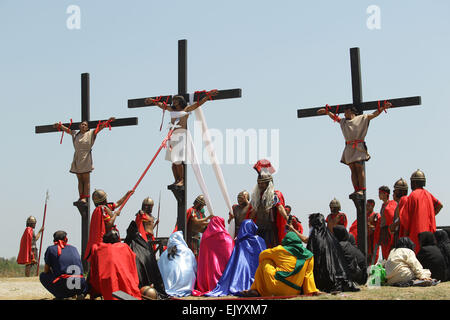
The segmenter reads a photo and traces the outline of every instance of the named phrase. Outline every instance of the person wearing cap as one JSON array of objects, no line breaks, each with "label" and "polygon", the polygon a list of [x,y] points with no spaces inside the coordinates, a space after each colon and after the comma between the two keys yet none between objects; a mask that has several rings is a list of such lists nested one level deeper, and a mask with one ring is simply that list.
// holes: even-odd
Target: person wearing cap
[{"label": "person wearing cap", "polygon": [[76,247],[68,244],[67,232],[60,230],[54,233],[53,238],[53,244],[47,248],[44,257],[45,263],[44,270],[40,275],[40,282],[50,293],[54,295],[56,299],[62,299],[77,296],[77,299],[83,300],[88,290],[87,282],[83,275],[83,268],[80,255]]},{"label": "person wearing cap", "polygon": [[390,231],[393,235],[393,246],[395,247],[397,242],[399,238],[403,236],[404,231],[401,227],[400,221],[401,219],[401,213],[403,212],[403,208],[406,203],[407,199],[408,191],[408,186],[407,181],[401,178],[395,182],[393,196],[394,200],[398,203],[394,213],[393,223],[390,226]]},{"label": "person wearing cap", "polygon": [[42,227],[36,235],[34,231],[37,221],[34,216],[29,216],[26,221],[26,228],[21,238],[19,253],[17,259],[17,263],[25,265],[25,276],[30,277],[31,273],[31,269],[34,265],[38,263],[37,259],[38,257],[38,252],[37,248],[36,243],[44,231],[44,227]]},{"label": "person wearing cap", "polygon": [[169,146],[168,146],[165,159],[172,162],[172,170],[175,181],[171,186],[180,187],[184,186],[184,171],[183,162],[186,161],[186,137],[187,123],[190,113],[201,106],[207,101],[217,94],[218,90],[212,90],[206,94],[204,98],[190,105],[188,105],[184,96],[180,95],[173,96],[172,101],[172,105],[168,105],[160,101],[148,97],[145,101],[146,104],[152,104],[157,106],[165,111],[166,109],[169,113],[171,118],[171,124],[179,126],[174,130],[169,142]]},{"label": "person wearing cap", "polygon": [[433,196],[430,192],[425,189],[426,180],[424,172],[418,169],[412,174],[410,179],[412,192],[408,197],[406,203],[400,216],[401,217],[400,224],[404,231],[404,235],[410,238],[414,242],[416,255],[420,248],[420,244],[418,236],[419,233],[427,231],[434,233],[436,230],[436,223],[435,216],[439,213],[443,206],[441,202]]},{"label": "person wearing cap", "polygon": [[336,122],[337,121],[340,125],[345,141],[345,147],[341,158],[341,162],[349,166],[351,173],[351,178],[354,189],[354,191],[350,196],[351,199],[363,199],[366,189],[365,178],[364,162],[370,159],[364,139],[368,130],[369,122],[373,119],[379,116],[382,111],[392,106],[391,102],[385,102],[383,107],[370,114],[362,114],[355,106],[351,105],[344,108],[345,118],[341,119],[337,114],[334,114],[328,110],[328,106],[317,111],[317,114],[322,115],[327,115]]},{"label": "person wearing cap", "polygon": [[330,201],[329,205],[331,213],[327,216],[326,220],[327,226],[331,233],[333,233],[333,230],[336,225],[342,225],[346,228],[348,223],[346,215],[344,212],[340,212],[341,208],[341,205],[339,201],[335,198],[334,199]]},{"label": "person wearing cap", "polygon": [[128,191],[120,200],[115,203],[108,203],[106,192],[100,189],[96,189],[91,196],[96,208],[93,211],[90,223],[89,238],[85,252],[84,259],[88,260],[90,256],[92,246],[95,244],[101,243],[104,235],[112,230],[117,230],[117,229],[114,223],[116,219],[120,214],[120,210],[116,210],[125,200],[129,194],[135,193],[132,190]]},{"label": "person wearing cap", "polygon": [[[203,195],[199,195],[193,202],[193,206],[188,209],[186,213],[186,228],[187,242],[188,246],[193,252],[196,258],[198,257],[201,237],[203,232],[205,231],[210,219],[214,216],[212,215],[206,216],[204,206],[205,208],[206,202]],[[175,228],[174,232],[179,231],[178,224]]]},{"label": "person wearing cap", "polygon": [[251,200],[252,212],[249,217],[256,220],[255,222],[258,228],[258,232],[257,234],[265,240],[267,248],[271,248],[279,245],[286,234],[286,227],[288,219],[284,206],[285,206],[285,202],[283,194],[279,190],[275,190],[272,174],[275,170],[268,160],[259,160],[253,168],[258,172],[257,185],[255,186],[251,195]]}]

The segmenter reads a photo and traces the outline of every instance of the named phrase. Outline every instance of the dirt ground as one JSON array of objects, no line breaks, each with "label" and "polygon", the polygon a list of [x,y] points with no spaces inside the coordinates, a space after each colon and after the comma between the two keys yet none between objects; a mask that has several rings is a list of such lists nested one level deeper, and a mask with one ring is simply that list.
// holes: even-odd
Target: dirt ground
[{"label": "dirt ground", "polygon": [[[302,297],[300,296],[289,299],[300,300],[450,300],[450,282],[445,282],[435,286],[422,288],[423,287],[396,288],[398,287],[383,286],[378,288],[369,288],[362,286],[360,292],[346,292],[335,295],[326,294],[316,297]],[[40,283],[38,277],[32,277],[28,278],[24,277],[10,278],[0,278],[0,300],[53,300],[54,298]],[[191,297],[187,297],[186,300],[208,300],[214,298]],[[224,297],[234,299],[235,297]]]}]

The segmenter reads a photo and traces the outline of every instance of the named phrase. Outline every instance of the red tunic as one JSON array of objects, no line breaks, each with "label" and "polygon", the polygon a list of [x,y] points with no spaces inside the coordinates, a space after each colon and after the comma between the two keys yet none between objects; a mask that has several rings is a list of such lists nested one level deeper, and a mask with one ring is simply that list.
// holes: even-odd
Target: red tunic
[{"label": "red tunic", "polygon": [[407,196],[403,196],[398,203],[399,213],[400,224],[399,227],[399,238],[405,236],[405,232],[404,227],[401,222],[402,220],[402,216],[404,211],[404,207],[406,204],[408,198]]},{"label": "red tunic", "polygon": [[112,293],[120,290],[136,298],[141,299],[139,287],[139,281],[136,264],[136,255],[127,244],[119,242],[115,243],[104,243],[94,244],[92,248],[90,276],[89,281],[91,285],[91,290],[93,294],[101,294],[105,300],[118,300],[112,297]]},{"label": "red tunic", "polygon": [[418,238],[419,233],[427,231],[434,233],[436,231],[435,210],[436,207],[441,204],[431,193],[424,189],[418,188],[413,191],[408,197],[405,205],[402,210],[401,219],[401,224],[404,229],[404,233],[415,243],[415,249],[416,255],[420,249],[420,246]]},{"label": "red tunic", "polygon": [[29,227],[27,227],[24,232],[21,239],[19,253],[17,259],[17,263],[19,264],[23,264],[27,265],[33,263],[36,259],[36,258],[32,249],[33,232],[33,228]]},{"label": "red tunic", "polygon": [[278,244],[282,244],[281,243],[286,234],[286,226],[287,222],[285,218],[280,214],[278,212],[278,207],[282,205],[284,209],[285,204],[285,200],[283,195],[281,191],[275,190],[275,193],[278,198],[278,202],[275,206],[276,214],[275,212],[275,217],[277,229],[277,234]]},{"label": "red tunic", "polygon": [[[373,212],[367,217],[368,225],[367,234],[368,256],[371,257],[373,253],[376,244],[374,240],[374,234],[373,230],[372,233],[369,228],[369,221],[372,219],[377,218],[377,226],[379,223],[380,216],[377,212]],[[349,232],[354,236],[356,244],[358,242],[357,229],[357,218],[352,224],[349,231]],[[378,249],[377,251],[375,261],[375,263],[378,259]]]},{"label": "red tunic", "polygon": [[292,224],[295,230],[296,230],[300,233],[303,234],[303,227],[301,223],[295,215],[293,220],[292,218]]},{"label": "red tunic", "polygon": [[[393,200],[388,200],[387,203],[382,205],[382,208],[380,212],[381,214],[381,218],[382,220],[384,216],[385,222],[385,226],[389,227],[392,224],[396,207],[397,207],[397,202]],[[381,247],[383,259],[387,259],[388,257],[393,244],[393,238],[390,234],[388,228],[387,234],[388,238],[387,243],[385,243],[381,244]],[[378,243],[380,235],[380,230],[381,224],[377,224],[377,231],[376,229],[377,234],[376,238]]]},{"label": "red tunic", "polygon": [[347,228],[347,223],[348,225],[346,214],[342,212],[338,212],[340,213],[331,213],[327,216],[326,221],[328,224],[329,219],[335,218],[338,214],[341,214],[341,216],[337,224],[342,225],[346,228]]},{"label": "red tunic", "polygon": [[[86,247],[84,259],[89,261],[90,257],[91,249],[94,244],[98,244],[103,242],[103,237],[108,230],[106,228],[106,222],[111,219],[111,218],[104,208],[104,205],[100,205],[95,208],[92,214],[91,220],[90,222],[89,239]],[[108,204],[108,207],[112,210],[116,209],[114,204]]]}]

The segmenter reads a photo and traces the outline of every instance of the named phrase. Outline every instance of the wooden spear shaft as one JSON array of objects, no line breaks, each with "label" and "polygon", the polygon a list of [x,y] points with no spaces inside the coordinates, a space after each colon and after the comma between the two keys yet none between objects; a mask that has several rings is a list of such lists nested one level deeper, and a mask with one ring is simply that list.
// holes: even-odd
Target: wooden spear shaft
[{"label": "wooden spear shaft", "polygon": [[[39,274],[39,270],[41,254],[44,231],[43,233],[42,231],[41,238],[39,251],[38,260],[36,276],[40,275]],[[44,210],[43,224],[42,227],[46,226],[45,225],[46,214],[47,208],[47,203],[49,196],[48,191],[47,189],[46,196]]]}]

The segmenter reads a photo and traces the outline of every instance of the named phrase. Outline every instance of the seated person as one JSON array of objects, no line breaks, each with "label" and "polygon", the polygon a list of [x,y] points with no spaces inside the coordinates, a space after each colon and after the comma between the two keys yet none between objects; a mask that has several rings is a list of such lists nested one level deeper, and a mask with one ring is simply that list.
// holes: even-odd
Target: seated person
[{"label": "seated person", "polygon": [[259,265],[255,274],[255,280],[250,289],[240,293],[243,297],[268,296],[312,295],[317,295],[320,293],[315,284],[313,271],[314,267],[314,259],[313,254],[302,245],[302,241],[296,232],[289,231],[283,239],[281,245],[262,251],[259,257]]},{"label": "seated person", "polygon": [[77,299],[84,299],[84,296],[87,292],[87,284],[85,279],[83,276],[83,268],[80,255],[77,249],[73,246],[67,244],[67,233],[63,231],[56,231],[53,236],[54,245],[48,247],[45,253],[45,265],[44,270],[40,275],[40,281],[43,286],[58,299],[62,299],[77,296]]},{"label": "seated person", "polygon": [[250,289],[251,286],[254,281],[255,273],[258,266],[258,261],[260,253],[267,248],[264,239],[257,235],[257,226],[251,219],[246,219],[241,222],[232,254],[224,271],[217,285],[214,290],[206,294],[206,296],[218,296],[235,295],[242,291]]},{"label": "seated person", "polygon": [[136,260],[136,255],[127,244],[120,242],[119,233],[115,230],[111,230],[103,236],[103,242],[92,246],[91,266],[88,280],[91,286],[91,298],[101,295],[106,300],[117,300],[112,296],[112,292],[121,291],[141,300],[141,294],[139,288],[139,278],[137,273]]},{"label": "seated person", "polygon": [[201,239],[198,260],[197,282],[196,289],[201,293],[205,293],[213,290],[216,286],[226,267],[232,253],[234,245],[234,241],[228,232],[225,227],[225,220],[221,217],[217,216],[213,216],[210,221]]},{"label": "seated person", "polygon": [[445,260],[447,273],[447,280],[450,280],[450,240],[446,231],[444,230],[438,230],[434,233],[437,243],[437,244],[443,255]]},{"label": "seated person", "polygon": [[416,256],[418,260],[424,268],[431,270],[431,277],[438,280],[442,281],[446,281],[447,277],[445,259],[437,245],[436,240],[432,232],[420,232],[418,236],[421,247],[419,251]]},{"label": "seated person", "polygon": [[416,245],[407,237],[402,237],[397,241],[397,245],[392,249],[385,264],[386,276],[387,284],[392,285],[406,283],[416,279],[423,280],[432,280],[430,270],[424,269],[416,257],[414,250]]},{"label": "seated person", "polygon": [[316,285],[319,290],[327,292],[354,291],[359,291],[349,276],[349,272],[342,248],[336,238],[327,227],[324,216],[319,213],[309,214],[309,224],[311,232],[308,240],[307,247],[314,255],[314,277]]},{"label": "seated person", "polygon": [[367,266],[366,259],[363,253],[355,246],[350,242],[349,234],[344,226],[340,225],[336,225],[333,229],[334,236],[336,237],[343,251],[346,262],[349,270],[348,275],[351,280],[363,286],[366,282],[368,277],[367,270]]},{"label": "seated person", "polygon": [[168,240],[167,249],[161,255],[158,261],[158,265],[164,284],[166,292],[169,296],[181,297],[190,296],[194,288],[196,282],[197,266],[196,259],[193,252],[187,245],[183,237],[182,231],[178,231],[171,234]]}]

